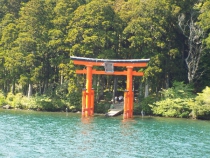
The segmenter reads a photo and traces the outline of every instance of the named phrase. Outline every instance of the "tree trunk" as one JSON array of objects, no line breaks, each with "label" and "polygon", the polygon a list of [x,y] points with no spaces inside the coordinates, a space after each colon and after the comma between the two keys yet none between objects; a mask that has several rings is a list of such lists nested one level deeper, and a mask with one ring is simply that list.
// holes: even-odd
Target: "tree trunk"
[{"label": "tree trunk", "polygon": [[98,104],[99,101],[99,96],[100,82],[100,75],[97,76],[97,81],[96,92],[96,96],[95,97]]},{"label": "tree trunk", "polygon": [[139,91],[139,97],[142,97],[143,95],[143,84],[140,80]]},{"label": "tree trunk", "polygon": [[12,93],[15,94],[15,79],[13,79],[12,86]]},{"label": "tree trunk", "polygon": [[29,83],[28,92],[28,98],[32,96],[32,85],[33,84]]},{"label": "tree trunk", "polygon": [[39,84],[39,93],[42,94],[42,85],[40,81]]},{"label": "tree trunk", "polygon": [[63,75],[61,75],[60,80],[61,80],[60,83],[62,86],[64,78]]},{"label": "tree trunk", "polygon": [[166,75],[166,79],[165,84],[167,90],[169,87],[169,76],[167,71]]},{"label": "tree trunk", "polygon": [[148,97],[149,93],[149,85],[147,80],[146,79],[145,88],[145,98]]},{"label": "tree trunk", "polygon": [[117,76],[114,76],[114,83],[113,94],[112,98],[114,103],[115,103],[115,98],[117,91]]},{"label": "tree trunk", "polygon": [[178,21],[179,21],[179,25],[183,33],[188,40],[188,49],[189,47],[187,58],[186,56],[185,60],[188,70],[188,79],[189,83],[192,83],[194,79],[196,79],[200,77],[197,73],[199,66],[200,59],[203,53],[202,41],[204,37],[204,32],[194,21],[194,14],[192,13],[188,21],[185,24],[185,16],[184,14],[180,15]]},{"label": "tree trunk", "polygon": [[104,77],[102,76],[100,83],[99,87],[100,85],[100,88],[99,91],[100,89],[99,94],[99,100],[103,95],[104,97]]},{"label": "tree trunk", "polygon": [[96,99],[97,97],[97,102],[99,102],[102,97],[103,95],[104,97],[104,80],[103,82],[104,78],[105,77],[98,75],[99,77],[98,76],[97,89],[97,94]]},{"label": "tree trunk", "polygon": [[5,80],[4,83],[4,92],[7,93],[9,89],[7,80]]},{"label": "tree trunk", "polygon": [[43,86],[43,93],[44,95],[47,91],[48,87],[48,79],[45,79]]}]

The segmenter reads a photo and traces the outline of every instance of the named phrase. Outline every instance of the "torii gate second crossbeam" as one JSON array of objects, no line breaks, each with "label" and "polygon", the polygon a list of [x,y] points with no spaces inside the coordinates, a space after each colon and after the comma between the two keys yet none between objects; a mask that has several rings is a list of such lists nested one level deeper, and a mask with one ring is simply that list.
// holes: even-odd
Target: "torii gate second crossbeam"
[{"label": "torii gate second crossbeam", "polygon": [[[123,118],[125,119],[134,117],[133,116],[133,106],[134,94],[132,89],[133,83],[133,76],[144,76],[143,72],[139,72],[133,71],[134,66],[135,67],[146,67],[150,59],[142,59],[114,60],[104,59],[88,58],[72,56],[70,58],[72,59],[74,64],[77,65],[82,65],[86,66],[86,69],[80,70],[76,70],[76,74],[86,74],[86,89],[83,90],[82,97],[82,116],[92,116],[94,113],[94,91],[92,88],[92,75],[94,74],[115,75],[126,75],[127,77],[127,82],[126,89],[124,93],[124,113]],[[94,65],[95,66],[104,66],[107,64],[108,66],[115,67],[126,67],[128,71],[100,71],[92,69]]]}]

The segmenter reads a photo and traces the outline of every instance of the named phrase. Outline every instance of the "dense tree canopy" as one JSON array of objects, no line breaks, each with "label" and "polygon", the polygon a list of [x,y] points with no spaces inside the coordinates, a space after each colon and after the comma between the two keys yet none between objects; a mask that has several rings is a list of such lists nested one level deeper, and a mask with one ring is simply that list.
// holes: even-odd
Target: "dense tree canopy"
[{"label": "dense tree canopy", "polygon": [[[132,59],[151,58],[150,62],[148,66],[144,71],[145,75],[142,79],[135,79],[134,84],[135,90],[146,84],[150,95],[154,94],[158,96],[159,92],[162,88],[167,89],[171,87],[174,81],[193,84],[194,92],[199,92],[206,87],[210,85],[209,51],[210,47],[210,2],[207,0],[184,0],[180,1],[168,0],[58,0],[0,0],[0,86],[2,91],[6,93],[12,92],[14,94],[19,92],[29,96],[37,94],[45,94],[56,95],[60,97],[68,97],[70,92],[79,93],[84,86],[84,76],[74,74],[75,66],[72,65],[69,56],[72,55],[84,57],[112,59]],[[100,99],[100,92],[113,91],[113,76],[99,76],[93,78],[94,85],[100,85],[102,90],[96,90]],[[125,78],[120,76],[117,81],[119,90],[125,89]],[[192,34],[192,30],[195,26],[203,31],[203,36],[198,36],[198,34]],[[196,45],[193,49],[203,48],[198,51],[197,57],[190,56],[191,50]],[[195,76],[189,80],[189,73],[191,76],[193,72]],[[179,25],[181,19],[184,25]],[[191,21],[194,25],[186,23]]]}]

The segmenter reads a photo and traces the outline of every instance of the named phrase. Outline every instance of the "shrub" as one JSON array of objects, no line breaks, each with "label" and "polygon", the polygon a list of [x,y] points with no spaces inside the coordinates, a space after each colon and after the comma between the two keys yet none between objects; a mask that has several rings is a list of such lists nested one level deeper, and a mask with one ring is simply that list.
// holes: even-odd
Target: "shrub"
[{"label": "shrub", "polygon": [[10,93],[7,94],[6,100],[6,104],[7,104],[14,108],[15,107],[14,103],[14,99],[15,95],[14,94],[10,92]]},{"label": "shrub", "polygon": [[185,99],[177,98],[173,99],[167,98],[167,99],[155,102],[154,105],[150,105],[152,108],[153,113],[157,115],[168,117],[189,117],[189,114],[191,111],[189,107],[188,102],[192,99]]},{"label": "shrub", "polygon": [[24,96],[20,93],[15,94],[15,95],[11,93],[8,93],[6,98],[5,100],[5,104],[7,104],[14,108],[27,109],[35,109],[37,106],[34,98],[30,97],[32,98],[29,98],[25,96]]},{"label": "shrub", "polygon": [[191,104],[192,114],[195,118],[204,119],[210,119],[210,87],[206,87],[202,92],[203,93],[198,93],[198,95],[195,99],[195,100],[194,104],[193,101]]},{"label": "shrub", "polygon": [[155,102],[155,98],[152,94],[151,96],[149,96],[145,98],[143,98],[138,101],[134,103],[134,114],[141,115],[141,111],[145,112],[144,113],[144,114],[149,115],[151,115],[152,114],[151,107],[148,105],[151,104],[154,102]]},{"label": "shrub", "polygon": [[31,97],[29,98],[25,96],[23,97],[22,98],[20,102],[21,108],[25,109],[29,109],[36,110],[37,108],[36,102],[34,97]]},{"label": "shrub", "polygon": [[82,101],[82,92],[79,92],[75,91],[70,93],[69,93],[67,97],[67,105],[68,109],[70,109],[72,111],[81,111]]},{"label": "shrub", "polygon": [[47,96],[36,96],[35,100],[37,107],[37,109],[41,110],[52,111],[56,111],[63,110],[65,109],[65,105],[63,101],[61,99],[51,98]]},{"label": "shrub", "polygon": [[110,109],[111,104],[107,102],[100,102],[96,104],[94,108],[95,108],[94,111],[96,113],[107,113],[108,111],[108,109]]},{"label": "shrub", "polygon": [[3,93],[1,91],[0,94],[0,106],[2,106],[6,104],[6,100],[4,99],[6,99]]},{"label": "shrub", "polygon": [[194,93],[193,95],[192,89],[190,85],[187,85],[182,82],[174,82],[172,88],[162,90],[161,93],[162,97],[160,101],[155,102],[152,104],[150,104],[150,108],[151,107],[154,114],[162,116],[171,117],[188,117],[192,110],[190,107],[190,103],[192,102],[194,98]]}]

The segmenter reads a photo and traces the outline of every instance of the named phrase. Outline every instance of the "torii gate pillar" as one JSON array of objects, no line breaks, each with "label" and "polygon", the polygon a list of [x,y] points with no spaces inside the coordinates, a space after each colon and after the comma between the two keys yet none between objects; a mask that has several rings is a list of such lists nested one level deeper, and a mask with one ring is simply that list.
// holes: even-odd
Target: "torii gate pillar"
[{"label": "torii gate pillar", "polygon": [[89,116],[93,115],[93,109],[91,107],[93,103],[91,103],[92,98],[91,100],[93,94],[92,93],[92,66],[90,65],[85,66],[87,67],[86,83],[86,97],[87,95],[86,100],[86,108],[82,110],[86,111],[85,112],[85,116]]},{"label": "torii gate pillar", "polygon": [[82,116],[92,116],[94,113],[94,90],[92,88],[92,65],[87,65],[86,68],[86,89],[83,89],[82,96]]},{"label": "torii gate pillar", "polygon": [[[143,72],[139,72],[133,71],[134,66],[135,67],[146,67],[148,62],[149,62],[149,59],[140,59],[120,60],[115,60],[99,59],[76,57],[71,56],[71,60],[72,58],[74,60],[74,64],[79,65],[85,65],[87,69],[80,70],[76,70],[77,75],[78,74],[86,74],[86,89],[83,89],[82,96],[82,116],[92,116],[94,113],[94,91],[92,88],[92,75],[95,74],[116,75],[126,75],[127,77],[127,81],[126,90],[124,93],[124,114],[123,118],[125,119],[134,117],[133,116],[133,109],[134,93],[132,89],[133,85],[133,76],[143,76]],[[126,67],[127,71],[98,71],[92,69],[93,66],[103,66],[107,64],[113,66]]]},{"label": "torii gate pillar", "polygon": [[124,119],[131,118],[133,117],[133,104],[134,94],[132,90],[133,77],[132,73],[133,71],[133,67],[131,66],[127,66],[127,76],[126,91],[124,93],[124,116],[123,114]]}]

